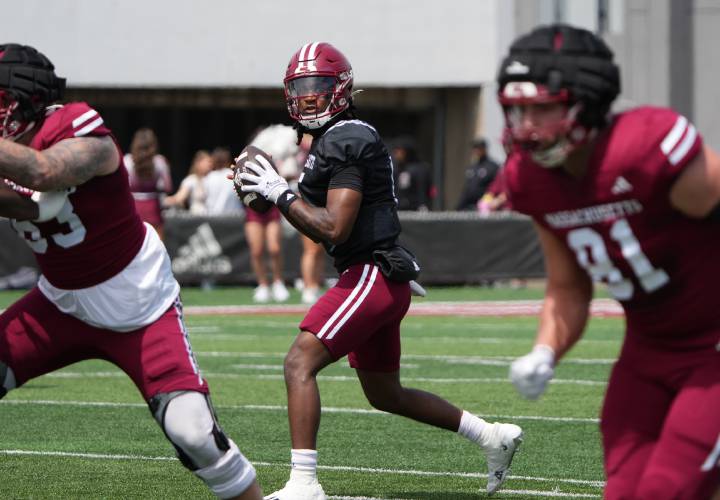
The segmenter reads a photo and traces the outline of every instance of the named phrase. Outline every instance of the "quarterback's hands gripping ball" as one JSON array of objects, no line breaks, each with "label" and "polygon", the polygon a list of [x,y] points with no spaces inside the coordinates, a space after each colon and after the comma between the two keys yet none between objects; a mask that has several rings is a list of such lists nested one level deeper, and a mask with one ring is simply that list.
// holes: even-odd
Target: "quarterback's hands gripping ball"
[{"label": "quarterback's hands gripping ball", "polygon": [[289,188],[287,181],[279,175],[273,161],[272,157],[259,148],[249,144],[236,159],[233,180],[236,192],[245,205],[260,213],[267,212],[277,200],[280,195]]},{"label": "quarterback's hands gripping ball", "polygon": [[537,399],[545,390],[548,384],[554,375],[555,355],[553,349],[546,345],[536,345],[530,353],[517,359],[511,364],[510,371],[510,379],[518,391],[527,399]]}]

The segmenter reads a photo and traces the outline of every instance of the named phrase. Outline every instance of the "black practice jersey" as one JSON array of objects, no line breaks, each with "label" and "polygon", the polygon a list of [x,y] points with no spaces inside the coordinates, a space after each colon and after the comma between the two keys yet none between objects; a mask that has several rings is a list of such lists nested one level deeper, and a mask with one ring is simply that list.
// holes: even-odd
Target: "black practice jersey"
[{"label": "black practice jersey", "polygon": [[376,130],[368,124],[359,120],[343,120],[333,125],[320,136],[314,139],[299,182],[299,190],[303,199],[310,204],[319,207],[326,206],[328,189],[347,188],[362,192],[362,203],[350,236],[343,244],[335,245],[323,242],[326,250],[334,259],[336,268],[340,273],[351,264],[372,260],[372,250],[393,247],[400,232],[394,186],[392,161],[386,147]]}]

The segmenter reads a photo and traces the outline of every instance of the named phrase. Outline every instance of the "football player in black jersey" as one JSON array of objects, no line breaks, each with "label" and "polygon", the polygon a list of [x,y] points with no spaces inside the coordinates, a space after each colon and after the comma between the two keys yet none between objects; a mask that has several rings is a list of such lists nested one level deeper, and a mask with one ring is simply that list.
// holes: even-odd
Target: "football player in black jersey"
[{"label": "football player in black jersey", "polygon": [[316,475],[317,462],[316,439],[320,418],[320,402],[316,376],[321,369],[347,355],[351,366],[355,368],[367,400],[376,408],[461,434],[481,446],[487,457],[489,472],[487,489],[491,494],[505,481],[513,455],[522,439],[522,430],[514,424],[489,423],[428,392],[402,387],[399,376],[400,344],[399,326],[410,305],[410,282],[416,277],[419,268],[412,255],[397,243],[400,230],[393,181],[393,165],[383,141],[372,126],[355,118],[352,100],[353,75],[351,66],[343,54],[328,43],[307,43],[291,57],[284,80],[287,105],[300,137],[306,132],[314,138],[299,184],[300,197],[292,191],[266,158],[259,155],[244,162],[245,174],[237,167],[235,181],[243,191],[255,192],[276,204],[289,222],[304,234],[321,243],[333,258],[340,277],[338,283],[319,299],[300,324],[301,330],[285,359],[284,365],[292,446],[292,466],[290,479],[284,488],[265,498],[280,500],[326,499]]}]

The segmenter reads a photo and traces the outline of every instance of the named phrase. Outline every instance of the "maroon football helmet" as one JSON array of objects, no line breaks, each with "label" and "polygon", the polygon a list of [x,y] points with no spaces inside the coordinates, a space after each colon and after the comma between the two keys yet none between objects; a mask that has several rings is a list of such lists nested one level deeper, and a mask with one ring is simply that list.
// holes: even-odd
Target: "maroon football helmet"
[{"label": "maroon football helmet", "polygon": [[290,117],[306,129],[317,129],[322,127],[336,115],[346,110],[350,106],[353,83],[353,74],[351,65],[345,56],[328,42],[312,42],[304,45],[292,56],[287,68],[284,80],[285,96]]}]

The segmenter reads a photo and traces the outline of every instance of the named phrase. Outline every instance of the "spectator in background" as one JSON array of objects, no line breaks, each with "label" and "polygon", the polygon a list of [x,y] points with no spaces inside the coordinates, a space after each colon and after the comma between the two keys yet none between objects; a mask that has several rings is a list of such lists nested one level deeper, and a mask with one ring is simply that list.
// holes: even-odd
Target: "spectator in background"
[{"label": "spectator in background", "polygon": [[506,192],[504,169],[500,168],[495,177],[477,204],[477,210],[482,215],[487,215],[494,212],[506,211],[510,211],[512,208]]},{"label": "spectator in background", "polygon": [[395,182],[396,195],[398,200],[398,209],[410,211],[425,211],[430,209],[432,183],[429,166],[420,160],[414,140],[407,136],[403,136],[393,141],[392,154]]},{"label": "spectator in background", "polygon": [[212,158],[208,151],[204,150],[198,150],[195,155],[188,174],[183,180],[178,190],[174,195],[166,197],[163,202],[164,207],[175,207],[188,210],[192,215],[201,215],[207,213],[206,202],[206,192],[203,180],[206,175],[213,169],[213,163]]},{"label": "spectator in background", "polygon": [[[283,302],[289,298],[289,293],[284,283],[282,272],[282,238],[281,215],[277,207],[273,206],[267,213],[259,213],[248,207],[246,211],[245,233],[251,255],[251,261],[258,285],[254,292],[253,298],[255,302],[266,302],[272,299],[278,302]],[[270,125],[257,133],[250,143],[273,156],[279,174],[286,179],[297,179],[299,171],[297,156],[299,150],[296,131],[291,127],[283,125]],[[265,255],[266,250],[270,261],[270,269],[272,277],[272,284],[268,279]]]},{"label": "spectator in background", "polygon": [[155,133],[150,128],[141,128],[135,132],[130,147],[130,152],[124,156],[124,163],[129,175],[130,189],[135,201],[136,208],[142,220],[152,225],[162,240],[164,236],[161,198],[173,190],[169,164],[165,157],[158,152],[158,141]]},{"label": "spectator in background", "polygon": [[[323,279],[325,258],[325,253],[322,244],[314,242],[310,237],[300,233],[303,249],[300,266],[301,271],[302,291],[301,299],[303,304],[314,304],[319,298],[321,294],[320,288]],[[312,136],[308,134],[304,134],[300,146],[298,154],[298,166],[304,165],[312,143]],[[298,186],[291,183],[291,188],[296,189]]]},{"label": "spectator in background", "polygon": [[477,210],[479,201],[496,176],[499,169],[499,165],[487,156],[487,144],[485,138],[476,138],[472,144],[472,157],[471,164],[467,167],[465,172],[466,178],[464,187],[461,195],[455,210]]},{"label": "spectator in background", "polygon": [[202,179],[206,194],[206,211],[207,215],[224,215],[241,214],[243,211],[243,205],[235,193],[231,183],[228,182],[227,176],[233,172],[230,167],[232,164],[232,157],[229,149],[224,147],[216,147],[211,154],[213,169]]}]

